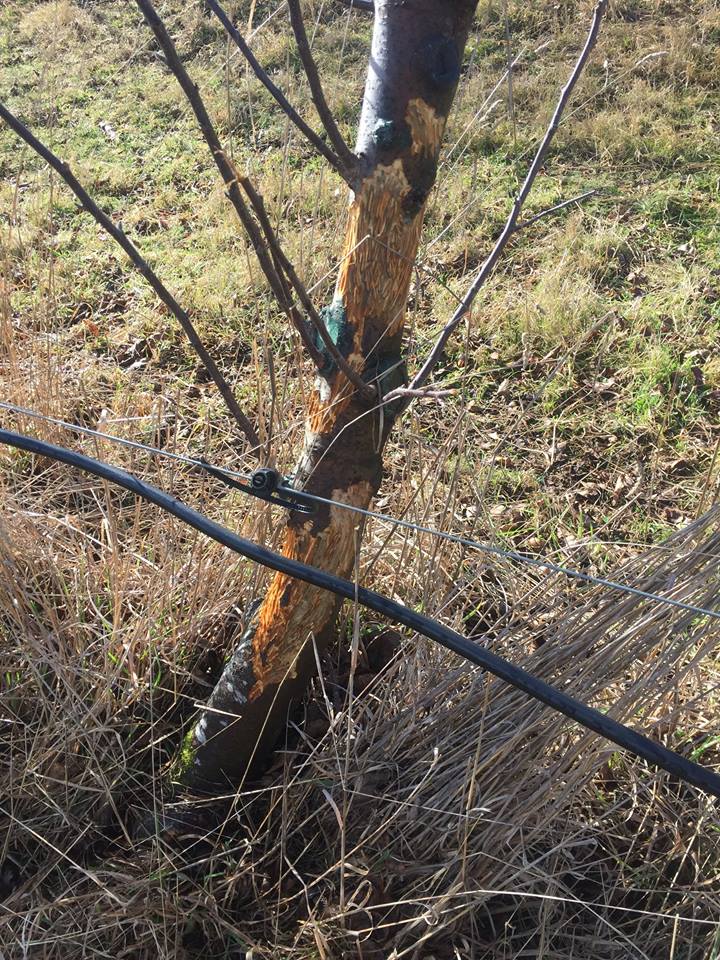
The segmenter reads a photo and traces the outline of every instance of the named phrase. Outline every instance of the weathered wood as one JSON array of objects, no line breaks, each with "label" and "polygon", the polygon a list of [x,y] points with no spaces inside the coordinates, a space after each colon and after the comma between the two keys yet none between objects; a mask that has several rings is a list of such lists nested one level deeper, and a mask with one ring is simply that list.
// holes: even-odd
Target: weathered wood
[{"label": "weathered wood", "polygon": [[[356,150],[360,174],[350,201],[348,225],[334,299],[323,311],[323,318],[346,361],[368,381],[377,381],[383,394],[404,381],[401,345],[407,299],[428,195],[434,183],[442,136],[460,75],[460,63],[477,0],[377,0],[372,47]],[[253,759],[260,760],[276,740],[292,701],[302,695],[316,667],[312,636],[321,648],[329,635],[339,609],[334,596],[277,573],[244,638],[232,656],[199,721],[187,739],[178,769],[179,780],[191,788],[210,789],[239,783]],[[318,379],[307,413],[305,444],[295,472],[295,483],[312,493],[365,508],[379,488],[382,475],[382,451],[396,412],[391,406],[380,416],[367,398],[358,394],[328,356],[326,376]],[[338,508],[324,508],[311,518],[296,514],[289,516],[282,553],[345,577],[350,576],[355,558],[356,516]]]}]

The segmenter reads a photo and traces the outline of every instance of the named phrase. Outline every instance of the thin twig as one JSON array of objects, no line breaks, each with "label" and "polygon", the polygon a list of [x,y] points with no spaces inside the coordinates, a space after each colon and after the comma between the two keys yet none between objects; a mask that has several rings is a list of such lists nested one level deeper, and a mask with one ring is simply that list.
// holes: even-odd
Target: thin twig
[{"label": "thin twig", "polygon": [[577,196],[570,198],[540,212],[525,220],[516,223],[515,228],[515,232],[519,232],[540,220],[557,212],[573,204],[582,202],[582,201],[598,194],[599,190],[596,188],[587,191]]},{"label": "thin twig", "polygon": [[10,128],[55,170],[73,192],[83,207],[95,220],[121,247],[161,300],[175,317],[187,336],[190,343],[218,388],[228,408],[253,448],[259,447],[259,439],[253,425],[241,409],[230,387],[200,339],[188,314],[168,290],[121,228],[115,225],[110,218],[96,203],[73,174],[68,164],[60,159],[9,111],[4,104],[0,103],[0,115]]},{"label": "thin twig", "polygon": [[348,184],[351,184],[353,171],[328,147],[317,133],[304,121],[293,107],[279,88],[273,82],[258,61],[247,43],[232,22],[224,10],[216,0],[206,0],[207,6],[218,18],[225,28],[230,37],[246,58],[256,76],[274,98],[289,118],[315,148],[323,156]]},{"label": "thin twig", "polygon": [[521,189],[514,202],[509,216],[502,232],[462,301],[434,344],[430,352],[408,387],[416,390],[425,383],[439,361],[448,341],[470,309],[479,291],[493,271],[516,227],[525,202],[541,168],[566,106],[596,41],[602,19],[608,5],[608,0],[599,0],[594,11],[591,26],[584,47],[560,96],[549,125],[533,160]]},{"label": "thin twig", "polygon": [[239,186],[239,179],[236,169],[224,151],[196,84],[192,81],[179,57],[173,41],[151,0],[135,0],[163,52],[167,65],[177,80],[188,100],[217,167],[228,189],[228,196],[250,240],[262,270],[278,303],[300,335],[302,343],[319,370],[323,365],[323,357],[315,346],[303,320],[293,303],[291,295],[280,270],[276,268],[259,228],[246,204]]},{"label": "thin twig", "polygon": [[446,397],[456,395],[457,389],[434,389],[430,387],[416,389],[408,388],[398,388],[386,395],[385,400],[408,396],[416,398],[441,399]]},{"label": "thin twig", "polygon": [[291,22],[299,53],[310,88],[313,101],[320,119],[330,142],[338,156],[347,169],[351,169],[357,164],[357,160],[339,130],[326,100],[315,61],[308,41],[299,0],[287,0]]},{"label": "thin twig", "polygon": [[366,399],[376,401],[377,393],[349,364],[332,339],[322,318],[315,308],[292,263],[283,252],[266,212],[263,199],[248,178],[241,176],[240,181],[252,205],[274,259],[287,277],[298,297],[312,325],[317,332],[334,362],[346,377]]}]

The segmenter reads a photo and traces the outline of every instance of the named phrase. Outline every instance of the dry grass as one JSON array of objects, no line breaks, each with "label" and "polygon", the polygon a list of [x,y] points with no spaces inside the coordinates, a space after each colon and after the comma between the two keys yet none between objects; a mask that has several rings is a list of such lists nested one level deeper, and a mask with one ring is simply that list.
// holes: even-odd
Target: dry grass
[{"label": "dry grass", "polygon": [[[135,808],[173,808],[160,786],[169,761],[266,575],[135,500],[63,468],[0,451],[0,851],[18,865],[19,884],[0,905],[0,953],[7,957],[448,958],[708,958],[718,956],[718,819],[713,801],[656,773],[448,655],[349,610],[322,673],[268,773],[234,797],[226,823],[199,840],[190,866],[159,843],[137,844],[128,833]],[[595,185],[605,192],[584,207],[521,234],[447,361],[444,376],[460,387],[455,398],[414,408],[395,433],[380,505],[385,512],[540,554],[704,605],[717,605],[720,520],[716,501],[719,392],[716,99],[718,14],[711,4],[618,2],[530,212]],[[289,470],[302,433],[302,394],[311,373],[268,301],[178,94],[155,60],[132,4],[14,1],[0,11],[0,86],[33,127],[66,155],[140,242],[169,284],[195,312],[204,336],[267,431],[269,353],[281,396],[273,424],[275,460]],[[222,408],[185,346],[137,279],[42,167],[0,130],[0,363],[3,399],[242,469]],[[476,636],[573,693],[708,765],[717,765],[717,622],[594,589],[372,523],[359,558],[363,581]],[[515,78],[516,128],[507,117],[503,86],[462,136],[504,68],[504,35],[499,3],[482,4],[411,300],[410,359],[430,341],[503,218],[514,184],[580,36],[589,4],[510,4],[513,45],[528,52]],[[330,289],[344,215],[343,193],[289,132],[263,95],[233,63],[228,73],[220,33],[183,3],[160,3],[238,156],[255,170],[289,247],[320,302]],[[274,544],[282,517],[175,465],[5,416],[3,421],[127,466],[256,539]],[[353,130],[369,25],[316,4],[318,54],[344,130]],[[261,56],[312,117],[283,22],[277,17],[256,35]],[[362,654],[351,683],[348,654],[355,635]],[[257,3],[256,25],[272,7]]]}]

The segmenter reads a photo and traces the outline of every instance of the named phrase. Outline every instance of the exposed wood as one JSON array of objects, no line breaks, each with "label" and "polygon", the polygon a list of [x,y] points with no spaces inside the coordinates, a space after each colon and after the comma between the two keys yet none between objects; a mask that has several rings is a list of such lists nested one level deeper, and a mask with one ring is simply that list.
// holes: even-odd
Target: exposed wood
[{"label": "exposed wood", "polygon": [[378,393],[365,382],[342,354],[333,340],[325,323],[313,304],[292,263],[287,257],[282,249],[266,212],[263,199],[247,177],[240,177],[239,181],[249,198],[257,216],[280,276],[292,286],[306,314],[307,318],[322,343],[325,353],[321,352],[318,344],[312,341],[308,344],[310,331],[306,329],[304,333],[303,342],[322,374],[329,361],[342,371],[349,382],[353,384],[365,399],[374,400]]},{"label": "exposed wood", "polygon": [[[381,0],[376,4],[372,48],[357,144],[360,174],[357,190],[351,194],[347,232],[334,298],[321,314],[336,344],[353,368],[378,385],[383,394],[404,382],[401,343],[407,299],[427,198],[435,179],[440,145],[460,74],[460,64],[476,0],[418,0],[410,5]],[[328,639],[338,610],[335,598],[283,574],[277,574],[184,748],[178,775],[186,785],[200,790],[239,784],[253,759],[263,758],[285,721],[291,702],[303,693],[316,666],[312,638],[320,648]],[[321,496],[366,508],[379,487],[382,475],[382,451],[397,410],[386,406],[381,418],[370,401],[354,390],[341,370],[336,369],[325,379],[319,379],[307,410],[305,445],[295,471],[295,484]],[[357,519],[339,508],[322,508],[310,519],[294,513],[287,522],[283,554],[348,578],[354,563]]]}]

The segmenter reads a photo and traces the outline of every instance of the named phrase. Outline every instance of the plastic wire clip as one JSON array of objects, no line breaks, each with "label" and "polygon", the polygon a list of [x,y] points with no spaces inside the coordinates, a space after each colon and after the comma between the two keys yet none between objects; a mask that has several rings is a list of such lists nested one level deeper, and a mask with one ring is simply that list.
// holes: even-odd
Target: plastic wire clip
[{"label": "plastic wire clip", "polygon": [[285,483],[284,479],[277,470],[266,467],[257,469],[250,477],[250,483],[246,484],[236,480],[202,459],[201,463],[206,471],[226,485],[273,504],[287,509],[306,514],[313,514],[316,508],[301,503],[293,497],[292,493],[284,485],[283,496],[277,494],[278,486]]}]

